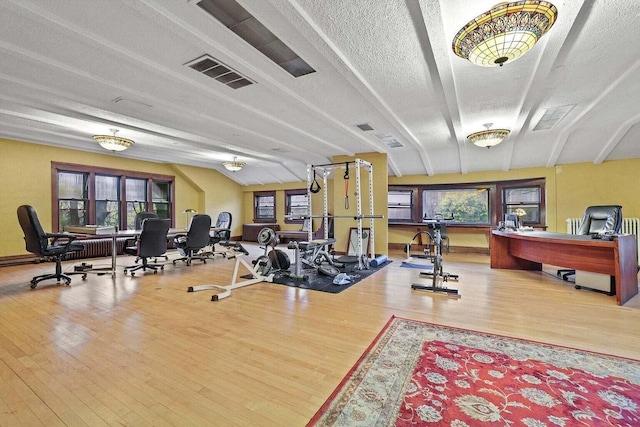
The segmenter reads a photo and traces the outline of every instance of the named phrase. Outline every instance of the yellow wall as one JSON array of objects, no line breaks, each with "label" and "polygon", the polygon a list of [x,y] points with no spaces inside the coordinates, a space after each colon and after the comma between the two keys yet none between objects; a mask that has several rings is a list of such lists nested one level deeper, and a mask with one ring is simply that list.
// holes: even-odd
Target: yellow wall
[{"label": "yellow wall", "polygon": [[566,228],[565,220],[569,217],[582,217],[585,207],[590,205],[611,204],[619,204],[623,206],[623,217],[640,217],[640,159],[627,159],[629,160],[608,161],[598,165],[585,163],[556,166],[556,186],[558,230],[564,232]]},{"label": "yellow wall", "polygon": [[189,207],[211,215],[214,222],[220,210],[228,210],[238,219],[233,228],[233,236],[240,236],[242,211],[241,186],[216,171],[207,169],[134,160],[115,155],[84,152],[10,140],[0,139],[0,178],[2,185],[0,192],[0,257],[25,254],[23,235],[17,219],[16,208],[23,204],[29,204],[35,207],[44,230],[52,231],[51,192],[51,162],[62,162],[175,176],[175,215],[176,227],[185,227],[186,217],[182,212]]},{"label": "yellow wall", "polygon": [[[333,158],[334,163],[352,161],[356,158],[369,162],[372,166],[373,190],[373,215],[383,215],[383,219],[374,219],[375,254],[388,254],[387,206],[388,196],[388,178],[387,156],[383,153],[358,153],[354,157],[342,156],[337,156]],[[339,216],[355,215],[357,211],[356,200],[358,189],[356,185],[356,173],[354,165],[350,163],[349,196],[349,209],[345,209],[345,183],[343,178],[344,170],[335,171],[340,174],[334,177],[334,215]],[[357,221],[351,218],[337,218],[334,222],[334,230],[336,241],[335,249],[339,252],[346,252],[349,241],[350,229],[357,227]],[[361,195],[361,215],[370,215],[369,202],[369,172],[363,166],[360,170],[361,181],[359,190]],[[370,228],[370,219],[362,219],[362,228]]]}]

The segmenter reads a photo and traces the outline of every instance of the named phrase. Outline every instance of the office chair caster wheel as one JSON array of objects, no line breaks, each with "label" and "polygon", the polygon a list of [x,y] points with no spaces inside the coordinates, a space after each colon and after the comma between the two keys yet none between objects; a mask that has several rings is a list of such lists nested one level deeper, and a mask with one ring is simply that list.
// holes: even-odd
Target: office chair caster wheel
[{"label": "office chair caster wheel", "polygon": [[155,270],[154,269],[153,274],[157,274],[157,270]]},{"label": "office chair caster wheel", "polygon": [[130,273],[132,278],[133,277],[135,276],[135,273],[133,272]]},{"label": "office chair caster wheel", "polygon": [[160,270],[161,268],[162,272],[164,270],[164,266],[161,266]]},{"label": "office chair caster wheel", "polygon": [[87,278],[87,274],[84,274],[81,276],[82,280],[86,280]]},{"label": "office chair caster wheel", "polygon": [[30,288],[33,289],[37,287],[37,283],[32,281],[30,285]]},{"label": "office chair caster wheel", "polygon": [[575,289],[581,290],[579,289],[583,288],[579,285],[575,285]]}]

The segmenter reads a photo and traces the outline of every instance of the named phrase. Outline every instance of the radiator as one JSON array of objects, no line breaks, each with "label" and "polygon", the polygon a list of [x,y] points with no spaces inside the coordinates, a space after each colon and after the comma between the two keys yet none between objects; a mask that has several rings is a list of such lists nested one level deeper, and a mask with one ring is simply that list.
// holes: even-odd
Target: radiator
[{"label": "radiator", "polygon": [[[69,252],[65,258],[66,259],[94,258],[111,256],[112,238],[106,238],[104,239],[86,239],[78,240],[76,241],[84,246],[84,250],[75,252]],[[126,239],[128,238],[117,238],[117,253],[122,255]]]},{"label": "radiator", "polygon": [[[621,233],[626,234],[635,235],[638,243],[639,253],[638,252],[639,263],[640,265],[640,218],[623,218]],[[580,226],[581,218],[568,218],[566,221],[568,234],[576,234]]]}]

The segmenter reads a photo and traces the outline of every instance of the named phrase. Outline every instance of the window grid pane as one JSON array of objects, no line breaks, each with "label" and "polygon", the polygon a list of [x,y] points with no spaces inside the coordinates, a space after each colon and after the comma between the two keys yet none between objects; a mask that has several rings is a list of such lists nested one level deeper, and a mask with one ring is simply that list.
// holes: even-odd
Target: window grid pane
[{"label": "window grid pane", "polygon": [[434,218],[436,214],[440,214],[446,217],[453,215],[455,223],[475,224],[489,224],[489,215],[490,211],[489,200],[489,189],[461,189],[457,190],[427,190],[423,191],[423,218]]},{"label": "window grid pane", "polygon": [[411,222],[412,218],[412,212],[413,208],[412,201],[413,191],[409,190],[390,190],[388,194],[388,217],[389,221],[404,222]]},{"label": "window grid pane", "polygon": [[258,195],[256,198],[256,219],[275,219],[275,197],[271,195],[266,196]]},{"label": "window grid pane", "polygon": [[286,216],[294,217],[291,219],[299,219],[304,216],[309,215],[309,199],[308,194],[286,194],[286,201],[287,209]]}]

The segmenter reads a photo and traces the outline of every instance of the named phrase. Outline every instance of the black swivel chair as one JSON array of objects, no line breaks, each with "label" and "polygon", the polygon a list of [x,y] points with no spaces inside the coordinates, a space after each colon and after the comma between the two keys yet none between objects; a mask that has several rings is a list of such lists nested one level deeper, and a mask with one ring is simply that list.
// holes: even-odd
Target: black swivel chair
[{"label": "black swivel chair", "polygon": [[[142,229],[142,224],[145,220],[150,218],[155,219],[159,218],[159,216],[152,212],[148,212],[140,212],[136,214],[134,221],[135,226],[134,230],[138,231]],[[124,248],[131,247],[135,247],[139,235],[134,238],[125,240]],[[141,258],[137,257],[134,262],[138,263]],[[161,255],[167,260],[168,260],[168,255]]]},{"label": "black swivel chair", "polygon": [[142,222],[142,230],[136,241],[134,246],[129,246],[124,248],[124,252],[130,255],[134,255],[138,258],[142,260],[142,264],[125,267],[124,272],[129,272],[133,277],[138,269],[145,271],[150,268],[156,275],[158,267],[164,271],[164,264],[154,263],[149,263],[148,259],[162,256],[166,253],[167,247],[167,236],[170,225],[170,219],[148,218]]},{"label": "black swivel chair", "polygon": [[221,246],[229,246],[229,241],[231,236],[231,232],[232,216],[230,212],[220,212],[217,218],[214,228],[221,229],[223,230],[215,230],[210,233],[210,245],[212,246],[211,251],[211,255],[219,254],[226,258],[227,251],[216,251],[215,246],[218,242]]},{"label": "black swivel chair", "polygon": [[187,234],[179,234],[174,237],[174,245],[178,250],[182,257],[173,260],[174,266],[177,261],[183,261],[189,266],[194,259],[200,260],[206,263],[207,253],[199,254],[197,253],[205,247],[210,245],[210,239],[211,217],[206,214],[197,214],[192,217]]},{"label": "black swivel chair", "polygon": [[[622,206],[616,205],[603,205],[599,206],[591,206],[586,209],[576,234],[581,235],[589,235],[602,236],[609,233],[619,233],[622,225]],[[572,277],[575,277],[575,270],[558,270],[557,275],[567,281],[573,281]]]},{"label": "black swivel chair", "polygon": [[26,250],[31,253],[44,257],[50,257],[55,259],[56,265],[56,270],[54,274],[45,274],[33,277],[31,281],[31,288],[35,288],[40,281],[55,278],[59,284],[63,278],[66,285],[70,285],[71,279],[70,274],[83,274],[83,278],[86,278],[86,273],[79,272],[66,274],[62,272],[62,267],[61,263],[68,252],[81,251],[85,248],[83,245],[74,241],[77,237],[64,233],[46,233],[43,229],[34,208],[28,205],[23,205],[18,207],[17,214],[20,225],[24,233],[24,238],[26,245]]}]

